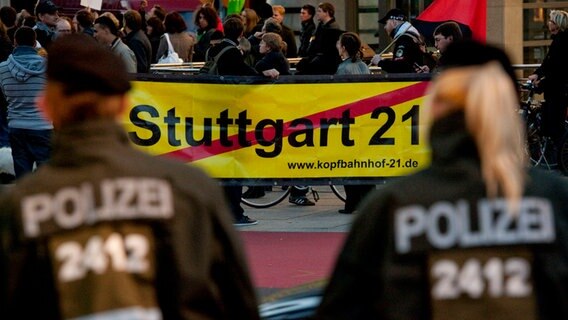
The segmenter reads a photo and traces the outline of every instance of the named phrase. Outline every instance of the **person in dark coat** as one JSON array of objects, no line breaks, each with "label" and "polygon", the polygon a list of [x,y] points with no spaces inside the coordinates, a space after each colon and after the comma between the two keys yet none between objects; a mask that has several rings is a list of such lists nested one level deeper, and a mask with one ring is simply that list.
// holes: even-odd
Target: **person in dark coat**
[{"label": "person in dark coat", "polygon": [[260,42],[264,34],[269,32],[281,35],[282,28],[279,22],[275,19],[271,17],[265,20],[260,32],[257,32],[248,38],[248,40],[251,46],[250,55],[252,57],[253,67],[261,58],[262,60],[262,55],[259,50]]},{"label": "person in dark coat", "polygon": [[401,10],[396,8],[391,10],[378,22],[384,25],[385,30],[393,40],[392,49],[393,47],[393,55],[392,59],[383,59],[380,54],[375,55],[371,61],[372,65],[377,65],[388,73],[417,73],[417,66],[422,66],[424,53],[420,47],[421,41],[421,36],[417,29],[411,25],[405,13]]},{"label": "person in dark coat", "polygon": [[37,18],[37,21],[34,27],[33,27],[37,35],[37,40],[41,45],[44,49],[49,50],[50,43],[55,39],[56,35],[55,30],[56,23],[59,18],[59,14],[58,10],[61,9],[50,0],[39,0],[35,7],[35,14]]},{"label": "person in dark coat", "polygon": [[286,58],[282,52],[282,40],[281,36],[275,33],[265,33],[262,37],[260,44],[260,53],[264,55],[262,59],[256,63],[255,68],[257,72],[261,73],[266,70],[275,69],[279,72],[280,75],[290,75],[290,69],[289,64]]},{"label": "person in dark coat", "polygon": [[124,43],[135,53],[137,64],[137,73],[145,73],[149,72],[152,61],[152,46],[146,34],[142,29],[142,18],[139,12],[135,10],[128,10],[124,15],[124,30],[126,34],[124,38]]},{"label": "person in dark coat", "polygon": [[297,47],[296,40],[293,30],[289,27],[284,24],[285,8],[280,5],[275,5],[271,8],[273,8],[273,18],[277,20],[280,24],[282,28],[281,36],[283,41],[286,43],[286,47],[285,56],[288,58],[293,58],[297,57],[297,51],[298,51]]},{"label": "person in dark coat", "polygon": [[122,115],[129,105],[127,95],[132,86],[123,60],[105,47],[83,34],[72,34],[55,40],[47,64],[47,84],[44,94],[36,100],[54,125],[53,156],[50,161],[0,196],[0,307],[3,319],[259,319],[257,302],[241,243],[231,223],[231,216],[219,185],[201,170],[186,163],[146,154],[133,147],[124,129]]},{"label": "person in dark coat", "polygon": [[73,23],[78,33],[83,33],[88,35],[92,37],[94,34],[94,22],[95,18],[93,14],[90,10],[86,9],[82,9],[77,12],[73,18]]},{"label": "person in dark coat", "polygon": [[157,53],[161,39],[161,38],[165,32],[165,28],[163,22],[159,18],[154,16],[149,18],[146,22],[146,34],[150,42],[152,49],[151,61],[153,62],[157,61]]},{"label": "person in dark coat", "polygon": [[559,148],[563,137],[566,131],[565,122],[568,103],[568,12],[560,10],[552,10],[550,13],[550,18],[548,22],[548,27],[553,39],[547,54],[540,67],[536,70],[534,74],[529,76],[529,80],[534,81],[544,94],[545,102],[542,108],[542,123],[541,127],[544,135],[550,136]]},{"label": "person in dark coat", "polygon": [[307,56],[308,48],[314,34],[316,26],[313,20],[315,13],[315,7],[308,4],[303,6],[300,12],[301,25],[300,38],[300,46],[298,50],[298,56],[303,57]]},{"label": "person in dark coat", "polygon": [[[226,47],[231,47],[218,58],[217,65],[219,75],[235,75],[240,76],[255,75],[259,74],[254,69],[246,64],[240,50],[237,48],[238,44],[238,40],[242,35],[244,31],[244,25],[242,20],[237,18],[229,18],[223,23],[224,37],[219,44],[212,46],[207,53],[207,57],[214,58]],[[249,217],[244,214],[244,210],[241,205],[242,186],[224,186],[223,189],[233,215],[235,225],[240,226],[253,225],[258,223],[258,221]]]},{"label": "person in dark coat", "polygon": [[17,29],[16,23],[17,17],[17,12],[13,7],[9,6],[4,6],[0,8],[0,20],[4,25],[6,29],[6,33],[11,43],[15,42],[14,41],[14,36],[15,32]]},{"label": "person in dark coat", "polygon": [[260,23],[264,23],[265,20],[273,16],[272,5],[268,4],[266,0],[250,0],[250,8],[254,10],[256,12],[260,19]]},{"label": "person in dark coat", "polygon": [[195,14],[195,24],[197,28],[197,36],[196,41],[194,48],[193,61],[205,61],[205,54],[211,45],[211,37],[216,30],[218,16],[214,8],[210,6],[202,6]]},{"label": "person in dark coat", "polygon": [[539,169],[528,167],[524,137],[524,123],[517,113],[518,97],[514,83],[499,63],[492,61],[485,64],[444,70],[432,83],[427,93],[427,109],[432,119],[429,123],[429,138],[432,151],[432,162],[427,168],[382,187],[369,196],[363,203],[339,257],[315,319],[321,320],[340,319],[564,319],[568,317],[568,248],[568,185],[564,179]]},{"label": "person in dark coat", "polygon": [[316,16],[319,22],[314,34],[313,39],[308,47],[307,56],[301,60],[296,66],[297,74],[335,74],[337,67],[341,61],[339,54],[336,47],[337,40],[344,31],[340,29],[339,25],[336,21],[334,16],[335,12],[334,6],[330,3],[324,3],[318,5],[316,12]]}]

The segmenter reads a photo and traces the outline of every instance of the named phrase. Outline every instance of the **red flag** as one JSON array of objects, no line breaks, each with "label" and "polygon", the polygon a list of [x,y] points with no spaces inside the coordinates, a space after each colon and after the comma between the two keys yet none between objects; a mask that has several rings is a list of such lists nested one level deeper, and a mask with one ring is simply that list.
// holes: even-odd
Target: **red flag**
[{"label": "red flag", "polygon": [[486,0],[434,0],[432,4],[425,9],[416,19],[433,22],[441,22],[449,20],[454,20],[469,26],[472,31],[473,38],[484,43],[486,39]]}]

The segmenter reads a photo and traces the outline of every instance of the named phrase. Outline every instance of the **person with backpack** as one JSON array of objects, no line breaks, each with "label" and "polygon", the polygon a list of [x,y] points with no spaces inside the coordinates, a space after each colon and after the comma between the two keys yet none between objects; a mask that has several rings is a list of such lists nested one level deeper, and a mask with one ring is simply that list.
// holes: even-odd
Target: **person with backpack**
[{"label": "person with backpack", "polygon": [[[224,37],[221,42],[211,47],[206,54],[208,60],[200,73],[216,75],[249,76],[259,75],[255,69],[246,64],[243,56],[238,47],[239,39],[243,36],[244,26],[242,19],[235,17],[231,17],[223,23]],[[228,201],[235,220],[235,225],[240,226],[253,225],[259,222],[243,214],[244,210],[240,203],[242,192],[242,186],[224,186],[225,195]],[[277,78],[279,74],[276,69],[270,69],[262,72],[266,76]]]}]

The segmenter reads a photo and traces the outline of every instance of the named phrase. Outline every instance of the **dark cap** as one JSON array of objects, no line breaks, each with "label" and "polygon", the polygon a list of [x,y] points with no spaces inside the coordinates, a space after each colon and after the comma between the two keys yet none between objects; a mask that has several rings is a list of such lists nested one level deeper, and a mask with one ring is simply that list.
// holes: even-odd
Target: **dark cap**
[{"label": "dark cap", "polygon": [[39,0],[36,5],[35,10],[35,15],[48,13],[46,14],[54,14],[61,8],[57,6],[51,1],[49,0]]},{"label": "dark cap", "polygon": [[124,63],[120,57],[108,48],[97,42],[91,37],[84,34],[71,34],[64,37],[59,37],[51,44],[47,64],[47,75],[48,81],[55,81],[63,84],[65,93],[69,95],[84,92],[95,92],[104,95],[110,95],[123,94],[130,90],[131,87],[128,74]]},{"label": "dark cap", "polygon": [[382,18],[377,21],[382,24],[386,24],[387,20],[391,19],[401,21],[407,21],[407,19],[406,15],[403,10],[396,8],[389,10],[387,14]]}]

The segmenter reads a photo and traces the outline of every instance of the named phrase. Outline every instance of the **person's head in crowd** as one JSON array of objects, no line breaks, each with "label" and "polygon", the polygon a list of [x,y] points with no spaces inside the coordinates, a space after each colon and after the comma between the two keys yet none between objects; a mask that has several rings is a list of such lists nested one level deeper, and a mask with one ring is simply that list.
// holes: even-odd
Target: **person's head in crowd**
[{"label": "person's head in crowd", "polygon": [[158,18],[156,17],[152,17],[147,20],[146,25],[146,34],[149,36],[161,36],[165,31],[164,25],[162,21]]},{"label": "person's head in crowd", "polygon": [[449,44],[445,52],[440,59],[440,65],[442,66],[442,70],[465,66],[471,66],[482,65],[491,61],[495,61],[499,63],[505,72],[508,74],[512,84],[516,87],[517,85],[517,79],[509,57],[504,51],[494,46],[486,44],[483,44],[474,40],[462,40],[462,41]]},{"label": "person's head in crowd", "polygon": [[332,3],[324,2],[319,4],[316,10],[316,16],[317,20],[323,23],[326,23],[332,19],[334,19],[335,12],[335,8]]},{"label": "person's head in crowd", "polygon": [[238,40],[243,34],[244,29],[244,25],[242,21],[242,19],[236,18],[228,18],[223,24],[224,33],[225,37],[226,38],[235,42],[238,42]]},{"label": "person's head in crowd", "polygon": [[272,17],[278,21],[281,25],[283,22],[286,10],[285,9],[282,5],[273,5],[272,7],[273,13]]},{"label": "person's head in crowd", "polygon": [[16,47],[21,46],[35,47],[36,45],[36,39],[37,37],[35,32],[31,27],[23,26],[16,30],[14,38],[14,44]]},{"label": "person's head in crowd", "polygon": [[282,32],[282,28],[281,24],[275,19],[273,18],[270,18],[266,19],[262,28],[262,32],[271,32],[279,34],[283,33]]},{"label": "person's head in crowd", "polygon": [[442,53],[444,53],[448,45],[453,42],[460,41],[463,39],[463,35],[459,26],[456,22],[452,21],[448,21],[441,24],[435,29],[433,35],[434,35],[435,47]]},{"label": "person's head in crowd", "polygon": [[212,6],[203,6],[199,8],[195,16],[195,21],[194,23],[199,30],[208,30],[216,27],[217,23],[217,13]]},{"label": "person's head in crowd", "polygon": [[565,31],[568,27],[568,12],[561,10],[551,10],[547,24],[549,30],[552,35]]},{"label": "person's head in crowd", "polygon": [[379,20],[379,23],[384,25],[384,28],[387,34],[391,35],[392,31],[396,29],[400,25],[409,20],[408,19],[404,11],[395,7],[394,9],[389,10],[385,16]]},{"label": "person's head in crowd", "polygon": [[244,27],[246,20],[245,22],[245,18],[241,15],[237,13],[233,13],[228,15],[224,18],[224,21],[229,20],[227,19],[233,18],[240,19],[242,22]]},{"label": "person's head in crowd", "polygon": [[116,119],[127,106],[126,94],[131,87],[124,63],[120,57],[95,41],[90,41],[86,34],[73,34],[68,36],[56,39],[52,45],[47,65],[47,82],[45,90],[42,96],[38,98],[38,104],[52,122],[56,129],[82,122],[103,119]]},{"label": "person's head in crowd", "polygon": [[165,18],[164,21],[165,32],[172,34],[176,33],[180,33],[185,31],[187,30],[187,26],[183,18],[179,12],[175,11],[168,13]]},{"label": "person's head in crowd", "polygon": [[463,113],[466,130],[473,138],[481,161],[481,172],[487,188],[488,197],[496,197],[500,193],[504,194],[511,208],[515,208],[522,195],[526,165],[526,159],[523,140],[524,134],[522,120],[517,112],[518,104],[518,96],[514,86],[508,75],[498,61],[491,61],[479,65],[447,69],[434,80],[427,91],[427,99],[426,103],[430,108],[432,119],[436,121],[452,114]]},{"label": "person's head in crowd", "polygon": [[[118,34],[118,30],[120,30],[121,23],[120,22],[118,18],[111,12],[105,12],[101,14],[100,17],[108,17],[114,23],[117,30],[117,34]],[[96,24],[96,21],[95,22]]]},{"label": "person's head in crowd", "polygon": [[66,17],[60,17],[56,24],[55,30],[57,37],[58,37],[62,35],[67,35],[73,33],[74,33],[73,27],[70,18]]},{"label": "person's head in crowd", "polygon": [[78,32],[82,32],[86,29],[92,28],[93,27],[95,18],[93,14],[90,10],[86,9],[82,9],[78,11],[77,12],[73,19],[73,23]]},{"label": "person's head in crowd", "polygon": [[54,4],[51,0],[38,0],[35,7],[35,14],[38,20],[39,21],[51,27],[55,27],[56,23],[59,18],[59,14],[58,13],[59,7]]},{"label": "person's head in crowd", "polygon": [[337,42],[337,49],[342,59],[350,58],[354,63],[359,58],[361,58],[362,54],[361,50],[362,44],[360,38],[356,33],[350,32],[344,32],[339,38]]},{"label": "person's head in crowd", "polygon": [[242,12],[241,11],[241,15],[244,19],[245,23],[245,34],[252,34],[253,31],[259,22],[260,18],[254,10],[249,8],[244,8]]},{"label": "person's head in crowd", "polygon": [[142,22],[142,17],[138,11],[134,10],[131,9],[126,11],[123,16],[123,24],[127,32],[135,32],[141,29],[143,25]]},{"label": "person's head in crowd", "polygon": [[250,0],[250,8],[254,9],[262,21],[270,17],[272,17],[273,14],[272,9],[270,4],[268,4],[266,0]]},{"label": "person's head in crowd", "polygon": [[13,7],[9,6],[5,6],[1,8],[0,9],[0,21],[8,28],[10,28],[16,25],[17,16],[17,12]]},{"label": "person's head in crowd", "polygon": [[37,21],[36,17],[34,16],[28,16],[24,17],[21,23],[21,26],[25,26],[33,28],[36,25]]},{"label": "person's head in crowd", "polygon": [[202,7],[208,7],[213,8],[216,12],[220,11],[217,9],[219,9],[218,5],[216,5],[217,2],[212,1],[214,0],[204,0],[206,1],[200,0],[201,4],[202,2]]},{"label": "person's head in crowd", "polygon": [[102,44],[111,45],[117,37],[118,33],[118,29],[115,23],[110,17],[106,16],[101,16],[95,20],[94,31],[94,36],[96,40]]},{"label": "person's head in crowd", "polygon": [[262,54],[266,54],[270,52],[277,52],[282,51],[282,38],[279,34],[270,32],[267,32],[262,36],[261,41],[259,47],[259,52]]},{"label": "person's head in crowd", "polygon": [[[251,50],[252,46],[250,42],[247,38],[243,37],[242,37],[240,38],[239,39],[238,48],[241,52],[244,55],[248,54]],[[215,44],[213,40],[210,41],[212,47],[213,46],[216,44],[216,42]]]},{"label": "person's head in crowd", "polygon": [[[216,45],[220,43],[224,37],[224,33],[218,30],[216,30],[211,34],[210,41],[210,45],[212,46]],[[250,41],[249,44],[250,46]]]},{"label": "person's head in crowd", "polygon": [[150,10],[148,14],[148,18],[152,17],[156,17],[160,19],[163,22],[167,13],[165,9],[164,8],[157,4],[150,9]]},{"label": "person's head in crowd", "polygon": [[301,22],[305,22],[311,20],[313,20],[316,10],[314,6],[307,4],[305,5],[303,5],[300,11],[300,18]]}]

